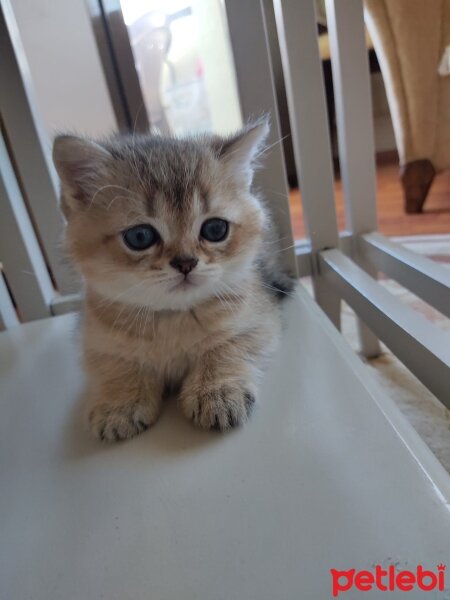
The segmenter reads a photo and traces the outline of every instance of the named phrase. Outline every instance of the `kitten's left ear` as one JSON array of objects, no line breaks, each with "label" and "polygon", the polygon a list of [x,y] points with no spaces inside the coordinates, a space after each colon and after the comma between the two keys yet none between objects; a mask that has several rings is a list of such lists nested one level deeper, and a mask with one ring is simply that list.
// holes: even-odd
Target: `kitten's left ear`
[{"label": "kitten's left ear", "polygon": [[250,124],[235,135],[225,141],[220,150],[219,157],[228,170],[239,176],[243,176],[246,184],[250,185],[253,177],[254,165],[255,160],[262,148],[269,132],[270,128],[268,116]]},{"label": "kitten's left ear", "polygon": [[53,151],[53,160],[63,186],[62,207],[66,217],[71,210],[79,209],[87,206],[95,191],[100,187],[108,172],[108,166],[112,160],[112,156],[107,150],[97,143],[87,139],[70,135],[60,135],[54,140]]}]

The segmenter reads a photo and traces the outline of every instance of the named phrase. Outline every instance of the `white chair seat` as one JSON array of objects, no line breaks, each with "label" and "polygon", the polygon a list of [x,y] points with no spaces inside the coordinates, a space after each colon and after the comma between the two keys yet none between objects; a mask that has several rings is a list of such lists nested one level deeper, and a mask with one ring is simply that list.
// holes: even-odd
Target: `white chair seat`
[{"label": "white chair seat", "polygon": [[[170,401],[156,427],[130,442],[111,446],[93,442],[82,429],[76,399],[83,383],[78,363],[75,318],[68,315],[17,327],[0,335],[0,449],[1,513],[0,598],[10,600],[72,600],[104,598],[108,600],[274,600],[322,599],[331,597],[330,569],[371,568],[373,564],[422,565],[433,569],[450,556],[449,477],[391,403],[372,382],[369,374],[303,289],[297,295],[285,305],[288,323],[281,348],[262,386],[261,402],[247,426],[225,435],[194,429]],[[413,592],[408,597],[427,598],[430,594]],[[356,590],[342,597],[360,598]]]}]

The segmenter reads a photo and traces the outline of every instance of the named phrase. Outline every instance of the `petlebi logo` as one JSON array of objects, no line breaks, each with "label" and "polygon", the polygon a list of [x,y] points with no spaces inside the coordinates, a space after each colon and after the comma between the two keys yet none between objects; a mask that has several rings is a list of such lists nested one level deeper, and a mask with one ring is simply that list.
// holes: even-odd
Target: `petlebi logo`
[{"label": "petlebi logo", "polygon": [[362,592],[376,590],[383,592],[391,592],[396,591],[409,592],[415,590],[419,590],[427,592],[445,591],[445,579],[446,565],[440,563],[435,570],[429,570],[418,564],[414,570],[397,570],[395,565],[384,567],[377,565],[371,570],[365,570],[357,571],[356,569],[342,570],[331,569],[331,591],[334,598],[341,596],[345,600],[345,592],[356,589]]}]

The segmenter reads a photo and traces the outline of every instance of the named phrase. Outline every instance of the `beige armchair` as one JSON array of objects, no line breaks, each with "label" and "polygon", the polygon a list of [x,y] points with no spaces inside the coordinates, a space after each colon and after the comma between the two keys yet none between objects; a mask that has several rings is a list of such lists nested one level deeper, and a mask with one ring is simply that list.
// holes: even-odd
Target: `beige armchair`
[{"label": "beige armchair", "polygon": [[404,191],[406,212],[420,212],[436,172],[450,168],[450,74],[442,75],[437,72],[445,49],[450,43],[450,0],[365,0],[367,26],[375,48],[385,83],[401,166],[401,179]]}]

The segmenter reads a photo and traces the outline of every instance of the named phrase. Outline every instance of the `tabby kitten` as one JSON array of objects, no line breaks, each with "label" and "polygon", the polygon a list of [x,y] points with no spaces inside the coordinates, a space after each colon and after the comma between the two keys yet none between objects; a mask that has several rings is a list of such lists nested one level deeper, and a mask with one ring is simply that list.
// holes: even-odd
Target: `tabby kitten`
[{"label": "tabby kitten", "polygon": [[274,246],[265,244],[270,234],[269,219],[261,201],[250,191],[255,159],[268,132],[267,120],[250,125],[232,137],[205,136],[182,139],[148,135],[122,136],[98,142],[69,135],[57,136],[52,155],[62,183],[62,208],[67,221],[66,244],[75,264],[85,279],[85,301],[83,323],[84,366],[87,376],[86,402],[88,427],[99,439],[111,441],[133,437],[154,423],[160,412],[164,391],[177,388],[180,406],[186,417],[202,427],[223,430],[243,423],[250,414],[257,394],[257,383],[265,358],[275,346],[281,328],[277,294],[289,288],[292,281],[277,270]]}]

